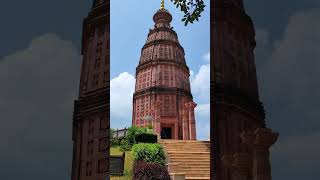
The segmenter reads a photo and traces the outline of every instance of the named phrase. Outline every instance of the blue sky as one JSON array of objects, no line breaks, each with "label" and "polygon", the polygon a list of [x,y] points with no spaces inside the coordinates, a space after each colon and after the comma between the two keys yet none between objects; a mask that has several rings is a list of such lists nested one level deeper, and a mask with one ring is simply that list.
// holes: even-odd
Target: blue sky
[{"label": "blue sky", "polygon": [[[153,27],[154,23],[152,19],[153,15],[160,8],[160,0],[152,0],[125,1],[111,0],[111,59],[111,126],[114,128],[121,128],[131,126],[132,100],[132,93],[134,89],[134,79],[135,69],[139,61],[141,49],[146,40],[149,29]],[[210,22],[209,1],[205,1],[206,7],[199,22],[185,26],[182,20],[183,14],[180,10],[175,8],[173,4],[169,0],[165,0],[165,8],[172,14],[173,18],[171,25],[177,33],[181,44],[184,48],[186,61],[191,71],[191,84],[195,102],[198,104],[196,111],[197,135],[199,139],[207,139],[209,136],[209,74]]]}]

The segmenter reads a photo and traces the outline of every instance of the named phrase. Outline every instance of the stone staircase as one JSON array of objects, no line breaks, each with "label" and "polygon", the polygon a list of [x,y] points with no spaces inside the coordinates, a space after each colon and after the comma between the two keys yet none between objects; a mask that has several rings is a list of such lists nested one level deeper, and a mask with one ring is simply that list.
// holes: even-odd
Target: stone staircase
[{"label": "stone staircase", "polygon": [[175,174],[185,174],[185,180],[210,180],[210,141],[198,141],[176,140],[160,140],[160,142],[164,148],[167,155],[169,173],[172,175]]}]

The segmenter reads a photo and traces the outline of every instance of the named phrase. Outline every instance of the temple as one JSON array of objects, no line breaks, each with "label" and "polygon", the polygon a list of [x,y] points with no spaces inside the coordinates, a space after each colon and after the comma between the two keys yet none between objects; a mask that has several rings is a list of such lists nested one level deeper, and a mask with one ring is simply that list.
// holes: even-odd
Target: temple
[{"label": "temple", "polygon": [[109,145],[110,127],[109,110],[110,94],[109,71],[110,73],[109,36],[110,30],[109,23],[109,1],[103,0],[94,0],[91,10],[88,15],[84,20],[82,38],[82,47],[81,52],[83,56],[79,90],[79,98],[74,102],[73,125],[73,131],[72,135],[73,145],[73,150],[72,171],[71,180],[104,180],[109,179]]},{"label": "temple", "polygon": [[194,110],[196,106],[191,93],[189,77],[190,73],[184,57],[184,49],[180,44],[176,33],[170,25],[172,18],[171,14],[164,8],[164,2],[162,1],[160,9],[153,15],[154,27],[149,32],[146,42],[142,48],[140,61],[136,69],[136,78],[135,91],[133,97],[133,110],[132,125],[140,127],[152,126],[155,133],[159,135],[163,139],[196,140],[196,130]]},{"label": "temple", "polygon": [[211,80],[211,115],[212,119],[211,124],[211,139],[213,143],[211,147],[211,157],[213,162],[211,170],[211,179],[224,180],[271,180],[271,171],[269,159],[269,149],[277,139],[278,135],[266,126],[264,106],[260,100],[258,88],[257,76],[254,57],[254,49],[256,45],[255,36],[255,30],[251,18],[246,14],[243,2],[243,0],[214,0],[211,7],[212,25],[211,29],[212,33],[212,54],[213,60],[211,64],[212,73]]}]

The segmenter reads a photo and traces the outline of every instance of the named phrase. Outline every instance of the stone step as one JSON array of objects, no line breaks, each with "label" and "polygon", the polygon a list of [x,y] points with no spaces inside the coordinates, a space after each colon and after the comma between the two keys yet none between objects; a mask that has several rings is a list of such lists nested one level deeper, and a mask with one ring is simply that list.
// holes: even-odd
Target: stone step
[{"label": "stone step", "polygon": [[[210,158],[208,157],[169,157],[170,162],[175,161],[173,160],[178,160],[183,161],[183,160],[185,161],[194,160],[198,161],[209,162]],[[207,160],[209,161],[206,161]]]},{"label": "stone step", "polygon": [[203,145],[209,145],[210,147],[210,143],[204,142],[194,142],[190,141],[192,142],[184,141],[180,142],[182,141],[173,141],[171,142],[160,142],[160,143],[165,145],[168,144],[183,145],[187,144],[190,145],[200,144]]},{"label": "stone step", "polygon": [[189,148],[196,147],[209,148],[210,150],[210,146],[204,145],[200,145],[202,144],[196,145],[197,144],[193,145],[174,145],[176,146],[168,145],[169,144],[165,145],[165,144],[162,146],[168,147],[172,147],[176,148],[183,147],[191,147]]},{"label": "stone step", "polygon": [[201,170],[206,171],[210,171],[210,166],[200,165],[188,166],[190,167],[186,166],[180,166],[179,164],[179,170],[183,170],[188,171],[196,170],[199,171],[197,170],[203,171]]},{"label": "stone step", "polygon": [[[187,144],[189,146],[198,146],[196,145],[200,146],[203,146],[210,147],[210,144],[196,143],[192,143],[194,144]],[[186,146],[186,144],[179,143],[163,143],[164,146],[175,144],[173,145],[177,146]]]},{"label": "stone step", "polygon": [[166,148],[164,147],[167,151],[172,152],[170,151],[185,152],[207,152],[209,151],[210,153],[210,149],[206,148]]},{"label": "stone step", "polygon": [[194,156],[192,155],[202,156],[204,155],[209,157],[211,156],[207,153],[209,152],[200,151],[202,152],[178,152],[170,151],[166,153],[171,156],[173,156],[177,155],[177,156],[181,155],[186,156]]},{"label": "stone step", "polygon": [[172,149],[186,149],[184,148],[193,149],[210,149],[210,147],[202,146],[174,146],[176,147],[168,146],[162,146],[164,147]]},{"label": "stone step", "polygon": [[205,152],[207,153],[211,151],[208,149],[192,149],[188,148],[182,149],[165,148],[167,152],[183,152],[187,153],[187,152],[191,153],[200,152]]},{"label": "stone step", "polygon": [[168,147],[162,146],[166,149],[168,150],[183,151],[187,151],[185,152],[190,151],[202,151],[200,150],[210,151],[210,148],[202,147]]},{"label": "stone step", "polygon": [[191,157],[187,156],[170,156],[169,159],[171,160],[175,159],[179,159],[184,160],[184,159],[189,160],[195,160],[193,159],[202,160],[207,160],[208,159],[209,161],[210,157],[206,156],[196,156],[198,157],[190,156]]},{"label": "stone step", "polygon": [[203,174],[198,174],[186,173],[185,176],[188,177],[210,177],[210,171],[209,173]]},{"label": "stone step", "polygon": [[180,164],[179,167],[179,169],[188,170],[192,169],[203,170],[210,170],[210,166],[206,166],[204,165],[200,166],[200,164],[198,167],[198,165],[194,167],[192,166],[184,165]]},{"label": "stone step", "polygon": [[169,147],[176,148],[188,148],[186,147],[191,148],[205,148],[210,149],[210,146],[202,145],[188,145],[190,146],[182,145],[178,145],[174,146],[170,145],[164,145],[162,146],[167,147],[171,148]]},{"label": "stone step", "polygon": [[166,154],[169,155],[171,157],[190,157],[188,156],[196,158],[199,157],[211,157],[207,154],[202,154],[204,153],[200,154],[195,153],[185,154],[178,154],[174,153],[176,154],[170,153]]},{"label": "stone step", "polygon": [[210,168],[210,165],[207,165],[203,163],[187,163],[177,162],[173,162],[175,163],[179,163],[180,165],[183,164],[185,168],[185,166],[192,166],[190,167],[198,166],[196,167],[200,166],[206,168]]},{"label": "stone step", "polygon": [[185,159],[179,158],[173,158],[169,157],[170,162],[173,163],[173,161],[175,161],[183,163],[189,162],[192,163],[210,163],[210,159],[209,158],[207,159],[200,159],[202,160],[196,159],[192,159],[188,157],[184,158]]},{"label": "stone step", "polygon": [[197,175],[201,174],[201,176],[204,175],[209,174],[210,176],[210,170],[192,170],[186,171],[183,169],[181,169],[181,172],[185,173],[186,175],[197,174]]},{"label": "stone step", "polygon": [[190,177],[185,177],[186,180],[210,180],[210,176],[202,177],[194,177],[188,176]]},{"label": "stone step", "polygon": [[189,145],[201,144],[202,145],[209,145],[210,147],[210,143],[202,142],[184,142],[176,141],[174,142],[163,142],[160,144],[165,144],[163,145],[170,144],[181,145],[185,145],[187,143]]},{"label": "stone step", "polygon": [[174,141],[170,142],[159,142],[162,144],[167,145],[165,144],[169,144],[182,145],[180,144],[185,145],[187,142],[188,145],[201,144],[206,145],[210,145],[210,143],[204,142],[194,142],[190,141],[190,142],[185,141],[179,142],[181,141]]},{"label": "stone step", "polygon": [[[199,173],[195,172],[185,172],[185,176],[188,177],[206,177],[210,176],[210,171],[208,172],[197,172]],[[183,172],[182,170],[181,172]]]},{"label": "stone step", "polygon": [[185,173],[186,180],[206,180],[210,179],[210,142],[206,141],[195,141],[173,140],[163,140],[159,143],[161,143],[166,153],[169,162],[174,164],[177,163],[177,168],[178,172]]}]

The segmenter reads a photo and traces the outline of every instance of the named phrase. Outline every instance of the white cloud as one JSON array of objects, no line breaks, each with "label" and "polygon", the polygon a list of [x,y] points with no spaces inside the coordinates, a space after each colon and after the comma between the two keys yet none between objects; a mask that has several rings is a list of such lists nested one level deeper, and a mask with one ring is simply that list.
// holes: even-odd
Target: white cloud
[{"label": "white cloud", "polygon": [[203,59],[207,61],[208,62],[210,62],[210,52],[207,53],[203,55]]},{"label": "white cloud", "polygon": [[196,122],[197,134],[197,138],[200,140],[208,140],[210,136],[210,103],[206,103],[208,104],[198,104],[196,108],[195,109]]},{"label": "white cloud", "polygon": [[118,76],[111,80],[110,87],[111,85],[110,92],[110,97],[111,123],[111,127],[114,128],[124,128],[124,126],[130,126],[131,122],[132,110],[132,100],[134,91],[135,83],[135,77],[127,72],[123,72]]},{"label": "white cloud", "polygon": [[210,65],[208,64],[201,66],[197,74],[191,74],[190,77],[191,86],[193,95],[195,96],[195,100],[197,100],[201,102],[208,101],[209,101],[210,93]]},{"label": "white cloud", "polygon": [[209,114],[210,114],[210,105],[209,103],[207,104],[198,104],[195,110],[195,111],[197,114],[197,115],[201,116],[205,116]]},{"label": "white cloud", "polygon": [[210,98],[210,52],[204,54],[202,58],[209,64],[207,64],[201,65],[198,71],[190,71],[190,80],[192,92],[194,99],[194,101],[198,104],[195,110],[197,134],[197,138],[201,140],[206,140],[209,138],[210,130],[210,102],[209,104]]},{"label": "white cloud", "polygon": [[[77,96],[81,65],[82,58],[78,49],[70,41],[66,41],[54,34],[47,34],[31,39],[29,46],[5,57],[0,60],[0,80],[1,84],[0,93],[0,109],[1,119],[3,123],[0,127],[0,139],[2,146],[0,157],[1,161],[0,168],[7,170],[0,176],[5,178],[7,173],[10,179],[25,179],[25,177],[33,177],[33,179],[41,179],[45,176],[49,179],[68,179],[70,175],[69,171],[71,166],[72,156],[72,121],[73,101]],[[19,173],[15,173],[15,169],[24,169]]]}]

